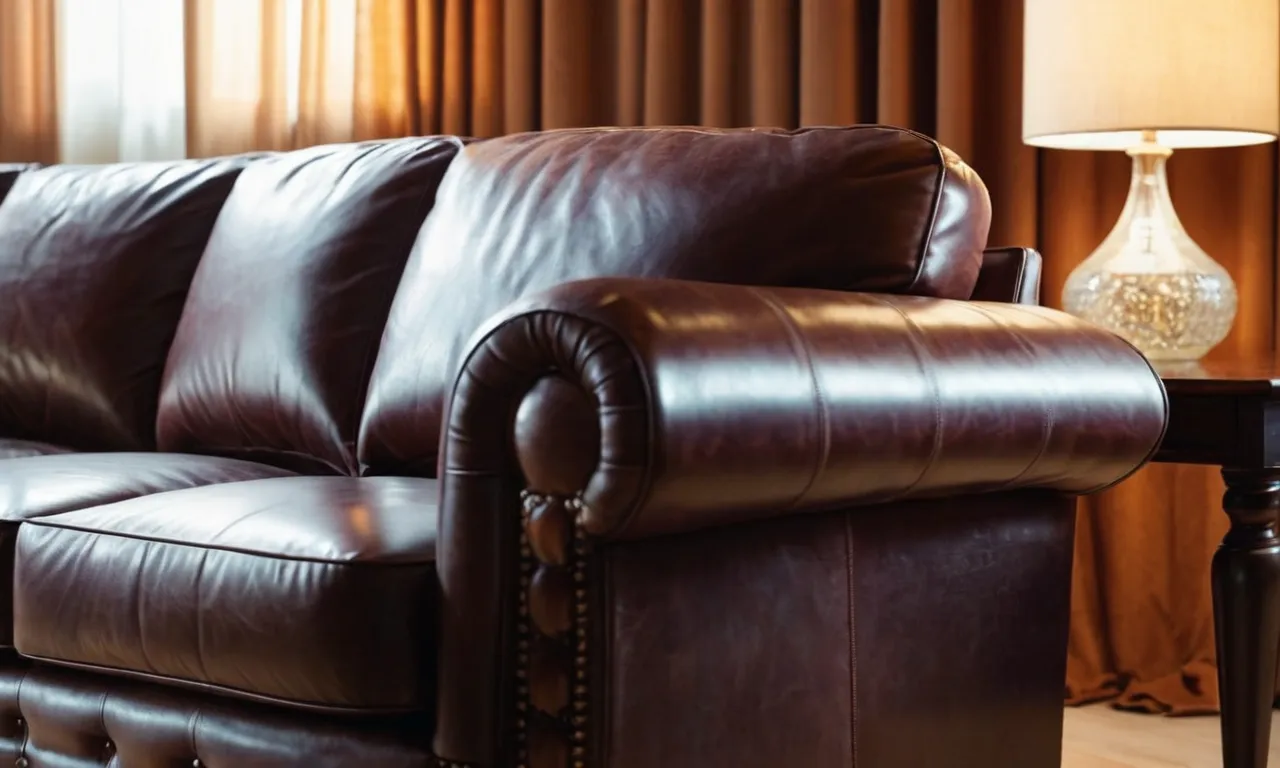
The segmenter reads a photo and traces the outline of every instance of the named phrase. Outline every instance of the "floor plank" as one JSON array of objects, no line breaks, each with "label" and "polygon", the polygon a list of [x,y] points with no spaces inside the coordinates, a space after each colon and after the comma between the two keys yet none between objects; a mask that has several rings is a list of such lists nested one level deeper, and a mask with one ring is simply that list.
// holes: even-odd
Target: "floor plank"
[{"label": "floor plank", "polygon": [[[1065,710],[1064,731],[1063,768],[1221,768],[1219,725],[1217,717],[1171,718],[1123,712],[1101,705],[1081,708],[1069,708]],[[1271,767],[1280,768],[1280,734],[1275,734],[1271,748]],[[1273,734],[1280,719],[1280,712],[1273,715]]]}]

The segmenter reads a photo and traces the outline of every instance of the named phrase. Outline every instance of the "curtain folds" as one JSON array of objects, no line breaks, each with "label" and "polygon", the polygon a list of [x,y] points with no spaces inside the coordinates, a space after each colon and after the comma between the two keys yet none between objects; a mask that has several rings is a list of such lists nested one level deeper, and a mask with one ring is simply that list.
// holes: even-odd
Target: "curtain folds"
[{"label": "curtain folds", "polygon": [[58,155],[58,124],[55,49],[55,0],[9,0],[0,4],[0,162],[54,162]]},{"label": "curtain folds", "polygon": [[[520,131],[591,125],[793,126],[861,122],[896,123],[937,137],[973,164],[990,187],[994,208],[991,243],[1037,245],[1045,255],[1045,300],[1056,305],[1067,274],[1102,239],[1119,214],[1128,183],[1128,159],[1121,154],[1037,151],[1020,144],[1022,0],[192,0],[143,24],[124,5],[169,0],[5,0],[0,3],[0,160],[113,159],[219,154],[414,134],[451,133],[485,137]],[[1116,489],[1080,505],[1067,697],[1075,703],[1113,697],[1123,706],[1178,714],[1213,711],[1217,705],[1208,575],[1210,557],[1227,524],[1220,510],[1221,481],[1204,467],[1150,467]],[[1269,356],[1275,346],[1277,158],[1272,146],[1178,152],[1169,165],[1174,200],[1189,232],[1236,277],[1240,294],[1236,330],[1214,354]],[[59,53],[68,40],[115,35],[99,43],[97,60],[81,49]],[[165,71],[131,62],[134,48],[162,58]],[[88,4],[117,20],[94,29],[85,22]],[[124,53],[107,67],[110,50]]]}]

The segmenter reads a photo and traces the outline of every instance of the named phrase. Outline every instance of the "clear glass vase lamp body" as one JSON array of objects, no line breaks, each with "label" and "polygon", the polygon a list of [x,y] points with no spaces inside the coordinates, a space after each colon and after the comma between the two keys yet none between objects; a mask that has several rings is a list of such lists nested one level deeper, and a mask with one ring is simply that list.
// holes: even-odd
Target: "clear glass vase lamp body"
[{"label": "clear glass vase lamp body", "polygon": [[1155,131],[1143,131],[1141,144],[1127,150],[1134,163],[1128,196],[1118,222],[1097,249],[1070,274],[1063,291],[1064,309],[1126,338],[1154,362],[1197,361],[1229,334],[1237,311],[1237,291],[1230,274],[1191,239],[1177,217],[1169,193],[1165,167],[1172,150],[1158,144]]}]

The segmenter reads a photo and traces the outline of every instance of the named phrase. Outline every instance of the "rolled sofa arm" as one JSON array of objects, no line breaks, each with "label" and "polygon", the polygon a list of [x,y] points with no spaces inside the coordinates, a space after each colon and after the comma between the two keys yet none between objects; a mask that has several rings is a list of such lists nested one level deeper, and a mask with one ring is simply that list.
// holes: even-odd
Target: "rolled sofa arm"
[{"label": "rolled sofa arm", "polygon": [[[567,284],[515,305],[486,327],[468,358],[454,395],[449,435],[464,436],[474,408],[502,410],[494,394],[519,397],[515,450],[531,490],[580,496],[587,533],[602,538],[636,538],[792,513],[915,498],[1035,487],[1071,493],[1095,492],[1125,477],[1149,459],[1163,435],[1167,408],[1162,384],[1145,359],[1123,340],[1064,314],[1036,307],[790,289],[772,289],[664,280],[603,279]],[[458,445],[447,445],[446,467],[456,466]]]},{"label": "rolled sofa arm", "polygon": [[[1123,478],[1148,460],[1162,438],[1167,408],[1163,386],[1144,358],[1123,340],[1064,314],[1031,306],[657,280],[600,279],[567,284],[519,302],[488,323],[473,340],[452,394],[441,455],[442,488],[437,562],[443,591],[436,749],[446,765],[485,766],[515,763],[543,749],[586,753],[592,704],[576,692],[591,668],[589,617],[603,612],[589,553],[595,545],[779,516],[916,498],[1036,487],[1074,494],[1096,491]],[[579,651],[572,661],[543,661],[527,647],[530,635],[563,638]],[[550,737],[546,718],[525,718],[523,709],[581,712]]]}]

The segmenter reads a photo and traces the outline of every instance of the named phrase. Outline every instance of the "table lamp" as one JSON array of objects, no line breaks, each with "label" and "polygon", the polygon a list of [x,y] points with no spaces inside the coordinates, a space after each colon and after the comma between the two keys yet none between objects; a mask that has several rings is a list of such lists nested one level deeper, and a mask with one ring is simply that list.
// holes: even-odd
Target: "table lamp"
[{"label": "table lamp", "polygon": [[1237,295],[1231,276],[1187,235],[1171,203],[1165,169],[1166,161],[1177,148],[1238,146],[1272,141],[1280,128],[1280,0],[1025,0],[1023,139],[1030,146],[1064,149],[1123,150],[1134,159],[1129,194],[1118,222],[1100,245],[1068,278],[1063,293],[1064,309],[1127,338],[1153,361],[1191,361],[1199,359],[1228,335],[1236,313]]}]

